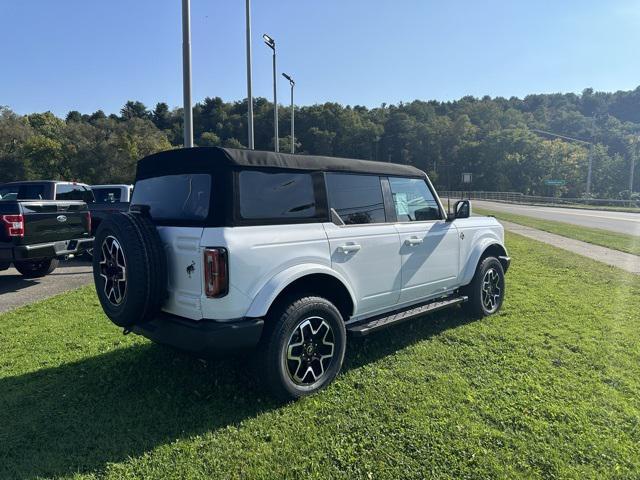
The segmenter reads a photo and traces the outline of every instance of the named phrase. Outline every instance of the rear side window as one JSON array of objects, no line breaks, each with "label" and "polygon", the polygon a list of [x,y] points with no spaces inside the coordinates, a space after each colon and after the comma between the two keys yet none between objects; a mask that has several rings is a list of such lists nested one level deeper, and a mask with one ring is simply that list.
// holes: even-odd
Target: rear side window
[{"label": "rear side window", "polygon": [[156,177],[140,180],[136,183],[131,203],[138,205],[148,205],[150,209],[150,215],[154,220],[187,221],[202,221],[208,217],[210,204],[211,190],[211,174],[182,174]]},{"label": "rear side window", "polygon": [[310,218],[316,216],[316,206],[312,174],[306,173],[270,173],[246,170],[240,172],[238,177],[239,191],[240,214],[243,219],[291,219]]},{"label": "rear side window", "polygon": [[380,179],[378,176],[366,175],[358,175],[335,173],[328,173],[326,176],[329,207],[334,208],[346,224],[357,224],[380,223],[386,222],[383,197]]},{"label": "rear side window", "polygon": [[92,203],[94,201],[94,197],[92,191],[84,186],[80,185],[70,184],[56,184],[56,200],[68,200],[83,201],[88,203]]},{"label": "rear side window", "polygon": [[389,177],[389,181],[398,222],[421,221],[437,220],[441,218],[440,207],[423,179],[407,178]]}]

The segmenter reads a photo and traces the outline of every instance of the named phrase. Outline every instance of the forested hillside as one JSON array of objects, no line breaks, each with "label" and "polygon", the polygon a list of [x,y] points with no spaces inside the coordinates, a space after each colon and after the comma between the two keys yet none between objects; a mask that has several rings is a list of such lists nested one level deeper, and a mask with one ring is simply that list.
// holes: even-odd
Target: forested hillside
[{"label": "forested hillside", "polygon": [[[517,191],[532,194],[584,196],[589,152],[587,145],[554,139],[531,130],[540,129],[593,142],[593,196],[628,198],[631,160],[638,155],[640,128],[640,86],[635,91],[606,93],[585,89],[582,94],[556,94],[530,95],[524,98],[463,98],[454,102],[420,101],[370,108],[332,103],[302,107],[296,111],[296,150],[302,152],[412,164],[429,172],[437,185],[460,189],[461,172],[473,172],[473,190]],[[152,152],[178,146],[182,144],[182,111],[159,102],[152,110],[141,103],[129,101],[118,115],[105,115],[101,110],[87,115],[73,110],[63,120],[48,112],[20,116],[5,108],[0,109],[0,182],[18,179],[43,178],[75,179],[90,183],[131,182],[137,159]],[[227,103],[216,97],[199,102],[194,109],[195,141],[197,145],[241,147],[246,144],[246,101]],[[262,97],[255,101],[256,149],[272,149],[273,118],[272,104]],[[289,151],[290,108],[280,106],[281,151]],[[564,187],[549,187],[543,182],[550,179],[566,180]],[[640,165],[637,161],[635,191],[640,190]]]}]

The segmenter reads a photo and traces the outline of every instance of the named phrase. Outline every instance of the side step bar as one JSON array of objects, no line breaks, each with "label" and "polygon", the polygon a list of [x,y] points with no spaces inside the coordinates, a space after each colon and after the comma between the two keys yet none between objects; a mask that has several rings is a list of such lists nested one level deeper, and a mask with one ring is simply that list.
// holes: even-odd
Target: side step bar
[{"label": "side step bar", "polygon": [[406,310],[388,315],[365,320],[364,322],[355,324],[347,327],[347,331],[354,336],[360,337],[393,325],[430,313],[455,305],[468,301],[468,296],[456,296],[436,301]]}]

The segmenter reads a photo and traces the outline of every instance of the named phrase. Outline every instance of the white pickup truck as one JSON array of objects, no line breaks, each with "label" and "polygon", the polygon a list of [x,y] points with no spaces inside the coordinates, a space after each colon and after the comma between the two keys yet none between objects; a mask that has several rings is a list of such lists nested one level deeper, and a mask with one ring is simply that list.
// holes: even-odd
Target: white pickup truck
[{"label": "white pickup truck", "polygon": [[348,334],[360,336],[442,308],[461,305],[475,318],[498,312],[505,295],[505,277],[510,261],[505,248],[503,227],[492,217],[472,217],[469,201],[457,202],[452,215],[445,210],[426,174],[411,166],[359,160],[218,148],[194,148],[165,151],[139,161],[130,212],[114,214],[104,220],[96,233],[93,266],[96,289],[103,309],[117,326],[204,357],[258,346],[265,381],[278,397],[295,398],[315,392],[333,380],[342,366]]}]

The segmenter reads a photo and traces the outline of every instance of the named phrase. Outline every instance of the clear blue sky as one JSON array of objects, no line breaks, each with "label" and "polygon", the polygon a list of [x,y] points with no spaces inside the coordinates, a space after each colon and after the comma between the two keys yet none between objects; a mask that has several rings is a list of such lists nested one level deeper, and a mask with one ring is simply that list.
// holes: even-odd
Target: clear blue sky
[{"label": "clear blue sky", "polygon": [[[291,72],[297,80],[297,103],[310,104],[327,101],[372,106],[416,99],[450,100],[466,95],[523,96],[529,93],[578,92],[587,87],[608,91],[631,89],[640,84],[640,2],[628,0],[536,1],[327,0],[253,0],[254,95],[271,97],[271,57],[260,36],[266,31],[278,41],[279,71]],[[20,113],[49,110],[64,116],[68,110],[117,112],[128,99],[141,100],[150,107],[163,100],[173,107],[181,104],[181,59],[180,0],[0,0],[0,103]],[[192,0],[193,86],[194,102],[211,95],[234,101],[246,96],[244,0]],[[279,99],[288,102],[288,86],[283,80],[279,85]]]}]

